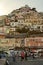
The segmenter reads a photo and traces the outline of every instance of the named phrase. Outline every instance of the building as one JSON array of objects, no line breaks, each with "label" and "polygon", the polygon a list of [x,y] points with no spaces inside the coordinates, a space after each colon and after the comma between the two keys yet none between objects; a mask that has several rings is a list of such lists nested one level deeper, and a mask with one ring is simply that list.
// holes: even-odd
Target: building
[{"label": "building", "polygon": [[[26,5],[25,7],[21,7],[21,8],[15,10],[6,16],[1,16],[0,19],[0,47],[3,47],[8,49],[9,48],[13,48],[18,46],[19,47],[24,47],[35,48],[33,47],[39,48],[43,48],[43,18],[43,13],[41,13],[37,12],[33,7],[32,9]],[[30,32],[33,32],[31,36],[31,33],[28,34],[28,35],[25,33],[22,33],[22,34],[16,31],[17,28],[21,28],[20,29],[24,27],[29,28],[29,31],[26,33]],[[34,34],[33,30],[34,31],[36,32],[39,31],[37,32],[42,32],[41,34],[39,33],[37,33],[37,37],[36,34]],[[36,35],[34,37],[33,36],[33,35]],[[40,34],[40,36],[38,35]],[[30,36],[29,37],[29,35],[30,35]],[[2,41],[2,39],[3,39],[3,40]]]},{"label": "building", "polygon": [[33,48],[40,49],[38,48],[42,49],[43,47],[43,37],[28,37],[30,38],[25,38],[25,46],[29,48]]}]

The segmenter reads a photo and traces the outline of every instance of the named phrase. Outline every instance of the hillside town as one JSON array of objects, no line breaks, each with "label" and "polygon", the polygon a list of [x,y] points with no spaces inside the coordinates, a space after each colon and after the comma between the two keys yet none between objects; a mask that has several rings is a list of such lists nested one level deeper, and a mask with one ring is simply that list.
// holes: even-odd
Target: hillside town
[{"label": "hillside town", "polygon": [[35,9],[37,8],[32,8],[27,5],[25,5],[25,6],[18,9],[14,10],[10,13],[7,15],[0,16],[0,48],[4,50],[16,48],[16,47],[19,48],[23,48],[36,49],[43,49],[43,12],[39,12]]},{"label": "hillside town", "polygon": [[[43,65],[43,6],[42,8],[43,2],[42,4],[43,1],[41,0],[37,1],[39,0],[33,1],[35,0],[19,0],[21,1],[17,0],[1,0],[0,3],[1,1],[0,6],[0,65]],[[24,4],[28,3],[27,4],[27,5]],[[31,5],[32,3],[32,7]]]}]

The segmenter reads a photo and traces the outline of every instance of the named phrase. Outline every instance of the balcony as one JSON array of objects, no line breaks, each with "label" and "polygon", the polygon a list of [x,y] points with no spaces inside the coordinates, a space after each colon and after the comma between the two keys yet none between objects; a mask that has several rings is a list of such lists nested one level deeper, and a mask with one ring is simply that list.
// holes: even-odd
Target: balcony
[{"label": "balcony", "polygon": [[27,37],[27,34],[25,33],[21,34],[16,34],[12,35],[14,34],[8,34],[4,36],[7,38],[23,38]]}]

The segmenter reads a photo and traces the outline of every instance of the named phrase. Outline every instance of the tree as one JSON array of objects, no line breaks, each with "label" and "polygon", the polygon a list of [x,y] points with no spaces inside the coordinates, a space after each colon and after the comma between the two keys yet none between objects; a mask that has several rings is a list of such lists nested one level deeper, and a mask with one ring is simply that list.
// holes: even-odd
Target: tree
[{"label": "tree", "polygon": [[37,12],[36,9],[37,8],[32,8],[33,11]]},{"label": "tree", "polygon": [[24,27],[20,29],[19,26],[16,30],[17,32],[22,33],[27,33],[29,30],[29,28],[25,26]]}]

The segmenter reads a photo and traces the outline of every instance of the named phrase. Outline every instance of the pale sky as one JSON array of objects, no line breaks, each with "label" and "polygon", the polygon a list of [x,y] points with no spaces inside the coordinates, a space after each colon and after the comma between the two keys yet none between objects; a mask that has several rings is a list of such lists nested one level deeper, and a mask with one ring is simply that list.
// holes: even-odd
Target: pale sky
[{"label": "pale sky", "polygon": [[13,11],[15,9],[21,8],[20,7],[25,5],[29,5],[29,7],[32,7],[30,8],[35,7],[37,11],[43,12],[43,0],[0,0],[0,15],[6,15]]}]

